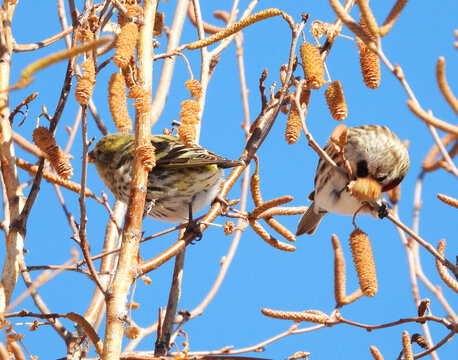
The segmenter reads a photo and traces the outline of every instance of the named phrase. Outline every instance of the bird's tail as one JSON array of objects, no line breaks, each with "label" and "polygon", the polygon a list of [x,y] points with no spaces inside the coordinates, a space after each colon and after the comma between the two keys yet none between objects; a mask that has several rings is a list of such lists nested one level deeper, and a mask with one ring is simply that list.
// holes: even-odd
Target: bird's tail
[{"label": "bird's tail", "polygon": [[323,213],[316,213],[314,207],[314,202],[311,204],[301,218],[297,227],[296,236],[299,236],[305,233],[310,235],[314,233],[322,219],[325,214]]}]

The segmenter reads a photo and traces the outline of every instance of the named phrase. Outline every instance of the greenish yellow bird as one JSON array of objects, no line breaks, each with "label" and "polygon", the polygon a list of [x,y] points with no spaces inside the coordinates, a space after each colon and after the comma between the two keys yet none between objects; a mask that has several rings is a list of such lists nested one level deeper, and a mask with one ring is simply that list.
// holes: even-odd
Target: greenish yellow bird
[{"label": "greenish yellow bird", "polygon": [[[214,200],[220,188],[224,175],[223,169],[239,166],[245,166],[243,162],[223,158],[198,145],[191,147],[185,147],[178,137],[173,135],[151,135],[151,144],[156,148],[156,166],[148,173],[147,190],[145,205],[145,215],[157,220],[174,223],[184,223],[189,221],[189,217],[203,209]],[[103,137],[89,154],[89,161],[95,164],[97,172],[105,185],[118,200],[127,203],[129,198],[135,140],[133,134],[114,133]]]}]

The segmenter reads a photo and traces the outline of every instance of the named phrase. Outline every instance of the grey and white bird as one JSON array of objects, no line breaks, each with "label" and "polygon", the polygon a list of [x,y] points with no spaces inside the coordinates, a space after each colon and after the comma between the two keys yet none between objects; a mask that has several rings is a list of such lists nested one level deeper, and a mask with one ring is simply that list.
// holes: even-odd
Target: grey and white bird
[{"label": "grey and white bird", "polygon": [[[367,125],[347,129],[347,141],[344,147],[344,154],[352,169],[353,178],[344,176],[322,159],[319,160],[314,181],[315,190],[311,192],[308,198],[312,203],[301,218],[297,227],[296,235],[313,234],[326,213],[335,213],[343,215],[352,215],[363,205],[362,201],[351,195],[348,189],[348,183],[359,178],[371,178],[380,184],[382,193],[392,189],[402,181],[407,173],[410,162],[407,148],[395,134],[388,127],[373,125]],[[335,151],[332,142],[328,141],[324,149],[340,168],[344,169],[344,165],[339,154]]]}]

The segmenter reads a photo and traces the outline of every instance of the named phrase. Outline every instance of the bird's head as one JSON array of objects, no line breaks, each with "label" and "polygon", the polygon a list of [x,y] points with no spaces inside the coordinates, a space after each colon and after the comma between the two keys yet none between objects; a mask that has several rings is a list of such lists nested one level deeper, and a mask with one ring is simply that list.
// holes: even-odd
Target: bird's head
[{"label": "bird's head", "polygon": [[94,163],[98,169],[102,170],[111,167],[116,166],[122,157],[128,153],[134,151],[134,146],[132,146],[134,141],[134,135],[131,134],[115,133],[104,136],[102,139],[98,141],[93,150],[88,153],[88,158],[89,162]]}]

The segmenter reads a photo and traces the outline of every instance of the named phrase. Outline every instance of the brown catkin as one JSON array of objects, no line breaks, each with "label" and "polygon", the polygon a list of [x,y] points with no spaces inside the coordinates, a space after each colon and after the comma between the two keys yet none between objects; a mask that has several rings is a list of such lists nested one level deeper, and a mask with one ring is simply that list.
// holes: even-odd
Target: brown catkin
[{"label": "brown catkin", "polygon": [[180,139],[184,144],[187,147],[191,147],[193,146],[196,139],[196,129],[194,125],[192,124],[181,124],[179,128],[178,129],[178,134]]},{"label": "brown catkin", "polygon": [[139,85],[133,85],[129,90],[128,97],[134,99],[135,99],[133,106],[135,108],[142,114],[147,113],[151,110],[151,94],[149,93]]},{"label": "brown catkin", "polygon": [[297,142],[300,136],[302,126],[298,109],[295,102],[291,103],[291,108],[289,112],[288,119],[286,125],[285,135],[285,139],[289,144],[293,144]]},{"label": "brown catkin", "polygon": [[[453,278],[450,274],[445,266],[441,263],[439,259],[436,258],[436,266],[438,271],[441,278],[448,287],[449,287],[458,294],[458,281]],[[438,244],[437,246],[437,250],[443,257],[445,253],[446,242],[445,239],[441,239]]]},{"label": "brown catkin", "polygon": [[164,27],[164,17],[165,17],[164,13],[162,13],[156,12],[155,17],[154,27],[153,31],[153,35],[157,37],[162,37],[162,31]]},{"label": "brown catkin", "polygon": [[359,178],[354,181],[351,181],[348,186],[348,189],[351,195],[362,201],[371,201],[376,200],[380,197],[381,191],[381,185],[375,180],[370,177],[364,178]]},{"label": "brown catkin", "polygon": [[89,101],[92,95],[95,83],[95,69],[94,60],[90,57],[82,63],[80,67],[84,70],[82,76],[78,80],[75,90],[75,97],[78,103],[82,105],[86,105]]},{"label": "brown catkin", "polygon": [[45,127],[40,126],[35,129],[33,133],[33,140],[40,150],[44,153],[59,176],[66,180],[69,180],[73,174],[73,170],[67,156],[61,149],[57,144],[52,133]]},{"label": "brown catkin", "polygon": [[360,63],[363,79],[367,87],[371,89],[375,89],[379,86],[381,78],[379,58],[378,55],[371,51],[362,41],[358,41],[358,46],[360,58]]},{"label": "brown catkin", "polygon": [[374,359],[375,360],[384,360],[383,356],[382,355],[378,349],[378,348],[374,346],[370,346],[370,351]]},{"label": "brown catkin", "polygon": [[99,337],[97,333],[88,321],[82,316],[76,313],[72,312],[68,313],[63,317],[69,318],[68,319],[75,322],[83,329],[85,333],[90,339],[95,346],[96,350],[95,351],[98,355],[102,355],[103,351],[103,343]]},{"label": "brown catkin", "polygon": [[128,112],[126,90],[126,85],[125,80],[123,75],[117,72],[111,76],[109,83],[108,92],[108,98],[109,108],[113,119],[115,124],[118,131],[124,133],[128,133],[132,131],[132,121],[129,116]]},{"label": "brown catkin", "polygon": [[189,79],[189,80],[185,82],[186,89],[187,88],[190,92],[192,97],[198,100],[202,97],[202,87],[199,81],[195,79]]},{"label": "brown catkin", "polygon": [[137,149],[139,158],[145,169],[148,172],[152,170],[156,164],[155,149],[155,147],[151,144],[147,144],[145,145],[139,146]]},{"label": "brown catkin", "polygon": [[364,295],[370,297],[374,296],[378,290],[377,282],[375,264],[369,238],[361,229],[357,228],[350,234],[350,245],[354,263],[358,275],[360,287]]},{"label": "brown catkin", "polygon": [[402,338],[402,343],[404,359],[407,360],[412,360],[414,359],[412,350],[410,336],[408,332],[407,331],[403,331]]},{"label": "brown catkin", "polygon": [[198,124],[200,120],[199,116],[200,106],[199,102],[196,100],[184,100],[181,104],[181,111],[179,117],[182,123],[188,125],[192,124],[193,125]]},{"label": "brown catkin", "polygon": [[339,80],[337,80],[331,83],[330,83],[328,88],[326,89],[325,94],[326,100],[332,116],[336,121],[341,121],[347,118],[348,112],[346,103],[343,91],[343,89]]},{"label": "brown catkin", "polygon": [[121,28],[120,34],[117,36],[116,47],[115,53],[113,59],[115,65],[122,69],[129,65],[130,59],[134,56],[138,35],[138,27],[136,23],[129,21],[129,17],[137,17],[140,13],[142,9],[139,5],[126,5],[127,11],[125,15],[118,13],[118,23]]},{"label": "brown catkin", "polygon": [[322,87],[325,83],[324,74],[323,62],[321,58],[319,49],[311,43],[304,42],[300,49],[300,54],[305,75],[307,77],[310,88],[314,89],[318,89]]},{"label": "brown catkin", "polygon": [[430,346],[426,338],[423,336],[417,333],[416,333],[411,336],[411,340],[412,344],[413,342],[417,343],[420,347],[424,349],[428,349]]},{"label": "brown catkin", "polygon": [[126,85],[129,89],[135,85],[136,83],[135,78],[136,80],[136,72],[135,59],[132,57],[130,60],[130,65],[122,69],[122,75],[124,76]]},{"label": "brown catkin", "polygon": [[86,43],[90,42],[94,40],[94,33],[89,29],[79,29],[77,33],[78,40],[82,43]]}]

